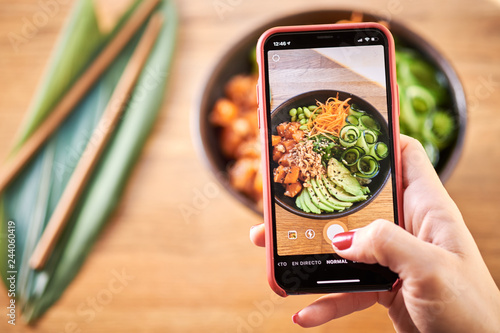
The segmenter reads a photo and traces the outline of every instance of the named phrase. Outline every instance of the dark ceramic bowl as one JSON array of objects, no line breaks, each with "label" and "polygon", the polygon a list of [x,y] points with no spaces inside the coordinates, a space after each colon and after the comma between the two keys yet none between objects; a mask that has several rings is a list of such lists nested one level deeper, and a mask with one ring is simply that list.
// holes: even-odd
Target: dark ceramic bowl
[{"label": "dark ceramic bowl", "polygon": [[[261,34],[266,30],[274,26],[334,23],[342,19],[350,19],[352,11],[348,10],[316,10],[297,14],[276,19],[250,32],[241,38],[224,53],[214,67],[207,79],[203,89],[200,93],[200,98],[192,118],[192,134],[200,155],[205,163],[219,181],[232,195],[249,208],[260,214],[258,209],[253,201],[230,186],[228,176],[226,171],[229,161],[224,157],[219,147],[218,138],[218,130],[209,123],[209,115],[217,99],[224,95],[224,86],[235,74],[250,73],[252,65],[249,59],[249,55]],[[442,182],[448,179],[456,165],[461,154],[465,133],[467,118],[466,101],[462,85],[450,63],[432,46],[423,38],[396,21],[390,21],[390,30],[399,43],[416,50],[428,61],[441,71],[448,82],[451,99],[451,108],[457,123],[457,134],[453,143],[446,149],[440,152],[440,159],[436,169]],[[364,21],[379,21],[384,19],[364,12]]]},{"label": "dark ceramic bowl", "polygon": [[[375,119],[380,126],[380,134],[377,140],[388,144],[388,128],[386,119],[369,103],[363,99],[355,95],[345,92],[333,90],[318,90],[311,91],[292,97],[278,106],[271,115],[271,123],[273,135],[277,135],[276,127],[281,123],[290,121],[289,110],[293,108],[297,108],[302,106],[315,105],[317,101],[325,102],[328,98],[337,96],[341,100],[345,100],[350,97],[350,104],[356,104],[369,115]],[[375,199],[384,187],[388,179],[390,172],[390,165],[389,158],[385,158],[380,162],[380,168],[378,173],[372,180],[368,186],[370,190],[370,195],[366,201],[355,203],[346,210],[339,212],[317,214],[311,213],[307,213],[296,206],[295,199],[284,195],[285,188],[277,183],[275,186],[275,197],[278,204],[286,210],[297,215],[308,218],[321,219],[332,219],[346,216],[356,212],[368,205]],[[278,163],[272,162],[273,169],[278,166]]]}]

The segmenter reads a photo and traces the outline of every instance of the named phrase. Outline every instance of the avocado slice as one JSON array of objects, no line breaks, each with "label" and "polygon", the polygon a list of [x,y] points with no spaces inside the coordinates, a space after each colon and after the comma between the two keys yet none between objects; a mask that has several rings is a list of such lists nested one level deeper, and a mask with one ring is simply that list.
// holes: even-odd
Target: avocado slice
[{"label": "avocado slice", "polygon": [[321,214],[321,210],[313,204],[312,200],[311,199],[309,191],[305,188],[304,188],[302,192],[303,192],[303,196],[304,208],[308,208],[303,211],[310,212],[317,214]]},{"label": "avocado slice", "polygon": [[326,188],[331,195],[342,202],[349,203],[364,201],[367,199],[367,195],[355,196],[351,195],[340,188],[335,186],[330,180],[325,177],[323,177],[323,182]]},{"label": "avocado slice", "polygon": [[308,192],[312,202],[320,211],[331,212],[335,211],[334,210],[334,209],[327,205],[321,202],[321,201],[318,196],[315,192],[312,186],[308,186],[307,189]]},{"label": "avocado slice", "polygon": [[307,196],[307,191],[303,189],[299,195],[298,200],[300,201],[301,207],[298,207],[304,211],[304,212],[309,213],[311,212],[307,205],[306,206],[305,199],[306,194]]},{"label": "avocado slice", "polygon": [[348,207],[349,207],[353,204],[347,202],[343,202],[336,199],[329,194],[325,187],[325,186],[322,181],[321,178],[317,177],[316,179],[312,179],[311,182],[313,186],[313,187],[317,192],[319,198],[324,198],[324,199],[328,204],[330,206],[336,210],[341,211]]},{"label": "avocado slice", "polygon": [[336,185],[346,191],[346,192],[355,196],[363,196],[364,194],[362,187],[358,181],[342,163],[334,158],[331,158],[328,164],[327,172],[330,180]]},{"label": "avocado slice", "polygon": [[[327,182],[326,184],[327,178],[325,177],[321,177],[323,178],[317,178],[316,181],[319,187],[323,194],[331,203],[336,205],[342,208],[342,210],[351,206],[352,206],[352,203],[347,201],[348,200],[341,200],[332,195],[327,188]],[[335,189],[334,185],[329,182],[328,183],[328,185]]]},{"label": "avocado slice", "polygon": [[310,186],[313,190],[319,200],[320,203],[325,206],[330,208],[330,211],[326,210],[324,211],[331,212],[343,207],[338,207],[330,203],[322,193],[319,188],[318,184],[317,183],[314,179],[310,179],[309,182]]},{"label": "avocado slice", "polygon": [[305,210],[303,209],[302,198],[302,190],[301,192],[296,198],[295,203],[298,208],[302,210]]}]

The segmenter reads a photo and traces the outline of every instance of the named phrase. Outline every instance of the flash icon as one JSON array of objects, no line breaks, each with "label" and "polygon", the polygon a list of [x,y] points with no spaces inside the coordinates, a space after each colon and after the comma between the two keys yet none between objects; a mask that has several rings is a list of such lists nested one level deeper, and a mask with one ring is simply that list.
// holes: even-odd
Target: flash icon
[{"label": "flash icon", "polygon": [[313,229],[307,229],[305,233],[306,238],[311,239],[313,239],[315,237],[315,233]]}]

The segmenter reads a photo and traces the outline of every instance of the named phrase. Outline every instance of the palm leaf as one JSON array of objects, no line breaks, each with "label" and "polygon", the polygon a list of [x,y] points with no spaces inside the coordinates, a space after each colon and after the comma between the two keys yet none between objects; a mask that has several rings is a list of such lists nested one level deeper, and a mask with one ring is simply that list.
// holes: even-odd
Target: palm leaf
[{"label": "palm leaf", "polygon": [[[41,271],[34,271],[28,267],[28,260],[70,177],[110,97],[113,90],[143,31],[139,31],[59,129],[47,142],[11,185],[5,191],[0,201],[1,236],[0,241],[0,267],[5,282],[7,269],[7,222],[11,220],[16,223],[16,236],[17,300],[26,321],[33,322],[44,314],[59,298],[78,272],[91,248],[119,200],[128,176],[153,125],[160,107],[173,54],[177,23],[176,12],[172,0],[164,0],[156,11],[161,11],[166,19],[157,41],[133,92],[124,114],[97,166],[77,207],[45,268]],[[50,68],[33,104],[15,147],[20,147],[47,115],[55,104],[105,45],[137,5],[137,1],[124,16],[114,31],[107,35],[100,34],[91,0],[80,0],[74,10],[69,23],[52,59]]]}]

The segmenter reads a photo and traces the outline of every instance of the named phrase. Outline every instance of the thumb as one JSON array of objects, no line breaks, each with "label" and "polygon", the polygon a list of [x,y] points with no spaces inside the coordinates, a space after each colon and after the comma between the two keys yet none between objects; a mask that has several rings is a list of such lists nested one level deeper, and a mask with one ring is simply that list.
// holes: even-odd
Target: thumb
[{"label": "thumb", "polygon": [[424,265],[428,265],[428,259],[432,259],[436,255],[434,247],[429,243],[422,241],[394,223],[384,220],[379,219],[371,223],[366,227],[349,232],[337,234],[332,241],[333,247],[337,254],[346,259],[371,264],[377,263],[390,269],[404,278],[405,272],[416,271],[420,271],[420,268],[424,269]]}]

